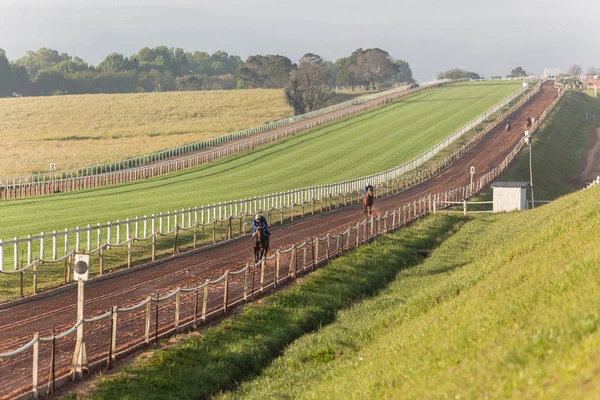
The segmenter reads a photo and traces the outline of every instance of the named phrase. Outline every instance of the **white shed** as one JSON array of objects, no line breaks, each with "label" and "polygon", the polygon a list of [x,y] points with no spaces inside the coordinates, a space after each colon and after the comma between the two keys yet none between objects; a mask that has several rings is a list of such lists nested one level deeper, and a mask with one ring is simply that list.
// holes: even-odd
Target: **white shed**
[{"label": "white shed", "polygon": [[518,181],[506,182],[496,181],[491,186],[493,189],[493,212],[508,212],[516,210],[525,210],[528,208],[528,204],[526,194],[526,189],[529,184],[528,182]]}]

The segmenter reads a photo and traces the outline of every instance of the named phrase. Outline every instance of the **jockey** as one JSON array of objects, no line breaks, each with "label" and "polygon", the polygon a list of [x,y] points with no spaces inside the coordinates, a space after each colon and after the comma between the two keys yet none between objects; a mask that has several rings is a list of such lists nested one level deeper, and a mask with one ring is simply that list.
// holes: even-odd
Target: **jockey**
[{"label": "jockey", "polygon": [[506,123],[507,126],[511,126],[511,121],[509,118]]},{"label": "jockey", "polygon": [[259,226],[262,226],[266,235],[267,239],[268,238],[270,237],[270,233],[267,221],[265,217],[258,213],[257,213],[254,218],[253,223],[253,229],[252,236],[254,236]]},{"label": "jockey", "polygon": [[374,191],[374,189],[372,185],[371,184],[367,184],[364,189],[364,195],[366,196],[367,193],[370,188],[373,193]]}]

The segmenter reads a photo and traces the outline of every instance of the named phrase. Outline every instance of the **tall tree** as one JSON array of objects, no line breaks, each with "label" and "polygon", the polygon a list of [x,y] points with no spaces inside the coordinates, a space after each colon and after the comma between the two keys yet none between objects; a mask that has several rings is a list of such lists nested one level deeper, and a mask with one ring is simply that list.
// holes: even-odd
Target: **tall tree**
[{"label": "tall tree", "polygon": [[376,88],[376,82],[392,76],[396,70],[393,61],[388,52],[377,48],[372,49],[367,49],[356,57],[356,68],[354,68],[354,73],[361,77],[366,83],[371,85],[374,91]]},{"label": "tall tree", "polygon": [[572,76],[581,76],[583,73],[582,67],[576,64],[574,64],[570,66],[568,70],[568,74]]},{"label": "tall tree", "polygon": [[12,94],[10,91],[11,90],[12,70],[9,62],[5,55],[4,50],[0,49],[0,97],[6,97]]},{"label": "tall tree", "polygon": [[315,110],[323,106],[329,94],[329,90],[327,76],[323,60],[320,56],[310,53],[306,53],[299,61],[297,69],[291,72],[288,82],[284,90],[288,102],[294,109],[296,115]]},{"label": "tall tree", "polygon": [[510,74],[507,75],[508,78],[519,78],[528,76],[528,73],[520,66],[519,66],[511,70]]}]

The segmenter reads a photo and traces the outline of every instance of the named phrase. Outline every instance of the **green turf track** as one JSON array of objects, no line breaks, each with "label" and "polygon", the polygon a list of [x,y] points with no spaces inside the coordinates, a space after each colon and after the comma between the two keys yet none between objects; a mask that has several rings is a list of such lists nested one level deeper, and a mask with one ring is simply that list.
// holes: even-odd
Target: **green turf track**
[{"label": "green turf track", "polygon": [[425,92],[351,118],[329,124],[283,141],[191,170],[139,182],[75,192],[0,202],[0,239],[9,240],[13,237],[68,228],[185,208],[343,180],[378,172],[401,164],[419,155],[443,140],[469,121],[478,116],[520,88],[520,82],[477,82],[453,85]]}]

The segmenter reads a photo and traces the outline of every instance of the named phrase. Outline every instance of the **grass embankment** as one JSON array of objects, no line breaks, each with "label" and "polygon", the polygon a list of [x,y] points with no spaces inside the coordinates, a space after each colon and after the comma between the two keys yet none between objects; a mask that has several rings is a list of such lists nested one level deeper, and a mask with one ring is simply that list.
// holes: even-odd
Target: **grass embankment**
[{"label": "grass embankment", "polygon": [[300,187],[348,179],[384,170],[412,159],[443,140],[463,125],[518,89],[519,83],[482,82],[454,85],[426,92],[310,131],[250,152],[236,155],[192,170],[127,184],[47,196],[6,201],[0,202],[0,238],[8,238],[91,224],[191,207],[223,201],[277,192]]},{"label": "grass embankment", "polygon": [[423,259],[415,250],[434,247],[460,227],[464,220],[454,216],[437,216],[378,240],[373,245],[361,248],[300,280],[301,284],[278,293],[264,300],[264,304],[249,304],[239,316],[223,322],[220,326],[206,330],[201,336],[188,336],[181,344],[158,351],[149,358],[139,361],[124,374],[102,383],[101,388],[93,397],[98,398],[160,399],[201,398],[233,386],[237,382],[261,371],[291,342],[305,333],[318,329],[334,320],[337,311],[357,300],[373,294],[393,280],[397,272],[415,265]]},{"label": "grass embankment", "polygon": [[6,177],[48,171],[49,164],[53,162],[62,170],[99,164],[154,152],[256,126],[293,115],[293,111],[286,102],[282,90],[246,90],[121,94],[81,95],[0,99],[0,131],[3,155],[0,161],[0,177]]},{"label": "grass embankment", "polygon": [[296,398],[301,399],[342,398],[400,398],[407,399],[438,398],[598,398],[600,394],[599,365],[600,355],[599,272],[600,256],[598,234],[600,228],[599,187],[560,199],[545,207],[530,212],[478,217],[466,224],[419,266],[401,271],[395,281],[379,294],[338,313],[335,322],[298,340],[256,378],[242,384],[240,389],[223,395],[222,399]]}]

